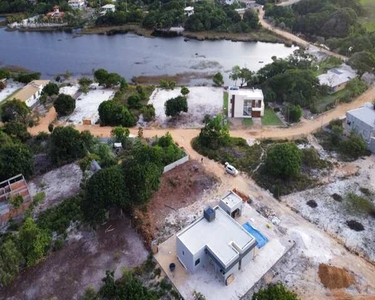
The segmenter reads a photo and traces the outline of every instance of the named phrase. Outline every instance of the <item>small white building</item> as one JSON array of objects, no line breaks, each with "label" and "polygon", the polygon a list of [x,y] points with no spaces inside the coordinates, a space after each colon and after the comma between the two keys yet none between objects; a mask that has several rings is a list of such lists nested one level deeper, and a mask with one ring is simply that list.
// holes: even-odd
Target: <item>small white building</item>
[{"label": "small white building", "polygon": [[242,198],[232,191],[229,191],[220,201],[219,206],[229,215],[233,218],[241,217],[244,204]]},{"label": "small white building", "polygon": [[194,14],[194,7],[190,6],[186,7],[184,9],[184,14],[188,17]]},{"label": "small white building", "polygon": [[368,146],[368,149],[373,153],[375,153],[375,109],[374,104],[368,103],[367,104],[359,108],[347,111],[346,116],[346,121],[345,128],[347,132],[354,131],[363,137]]},{"label": "small white building", "polygon": [[[257,243],[256,239],[225,211],[220,206],[206,209],[203,216],[192,224],[176,234],[176,244],[177,256],[182,265],[193,274],[200,268],[212,266],[226,285],[230,284],[233,280],[236,273],[252,260]],[[228,198],[229,202],[227,206],[231,207],[232,199]]]},{"label": "small white building", "polygon": [[241,89],[234,87],[230,87],[228,93],[229,101],[228,110],[229,108],[228,115],[231,118],[258,118],[264,116],[264,98],[262,90],[258,89]]},{"label": "small white building", "polygon": [[115,10],[115,5],[113,4],[107,4],[103,6],[102,5],[100,13],[101,15],[105,15],[108,12],[115,12],[116,8]]},{"label": "small white building", "polygon": [[339,91],[345,88],[347,83],[351,80],[357,77],[356,71],[349,66],[345,64],[340,65],[342,66],[332,69],[328,70],[327,72],[318,76],[319,81],[320,85],[326,85],[330,87],[331,93],[334,93]]},{"label": "small white building", "polygon": [[70,6],[74,9],[81,9],[83,8],[85,4],[85,0],[69,0],[68,2],[69,6]]},{"label": "small white building", "polygon": [[34,80],[28,84],[13,96],[13,99],[17,99],[22,101],[25,102],[28,107],[31,107],[35,105],[38,101],[41,95],[41,93],[43,89],[50,81],[51,80]]}]

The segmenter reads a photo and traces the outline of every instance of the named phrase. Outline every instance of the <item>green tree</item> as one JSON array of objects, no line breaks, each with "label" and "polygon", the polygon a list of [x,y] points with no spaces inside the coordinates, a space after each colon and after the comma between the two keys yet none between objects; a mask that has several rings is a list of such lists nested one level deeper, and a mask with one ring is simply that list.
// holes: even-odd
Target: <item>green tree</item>
[{"label": "green tree", "polygon": [[16,277],[20,270],[20,266],[23,262],[23,256],[19,251],[15,242],[10,238],[5,238],[4,240],[0,240],[0,285],[6,286],[11,283],[12,280]]},{"label": "green tree", "polygon": [[13,145],[13,142],[11,137],[4,132],[2,131],[0,131],[0,148],[4,146]]},{"label": "green tree", "polygon": [[228,126],[224,125],[222,116],[219,115],[214,118],[206,117],[204,121],[205,125],[201,130],[199,137],[199,141],[201,145],[208,148],[213,150],[217,150],[221,146],[227,145],[230,138],[229,133]]},{"label": "green tree", "polygon": [[123,105],[114,100],[109,100],[101,103],[98,108],[101,125],[106,126],[117,126],[121,125],[125,127],[133,127],[136,123],[136,119],[134,115]]},{"label": "green tree", "polygon": [[219,72],[215,74],[213,78],[214,85],[219,87],[223,85],[224,83],[223,77],[221,73]]},{"label": "green tree", "polygon": [[31,136],[27,129],[26,125],[23,123],[15,121],[11,121],[11,122],[6,123],[4,127],[4,132],[13,138],[19,139],[22,142],[24,142],[28,140]]},{"label": "green tree", "polygon": [[298,105],[287,104],[284,110],[284,114],[288,122],[293,123],[299,122],[301,117],[302,117],[303,112],[302,108]]},{"label": "green tree", "polygon": [[14,144],[10,145],[7,145],[0,147],[0,181],[2,181],[19,174],[23,174],[27,178],[32,175],[33,171],[33,156],[31,152],[28,147],[21,144]]},{"label": "green tree", "polygon": [[29,83],[34,80],[39,80],[41,75],[41,73],[37,72],[33,72],[31,73],[22,73],[15,77],[14,80],[25,84]]},{"label": "green tree", "polygon": [[128,138],[130,133],[129,129],[126,128],[121,126],[118,126],[111,130],[111,136],[114,138],[115,142],[119,142],[122,143],[123,147],[127,144]]},{"label": "green tree", "polygon": [[237,65],[233,67],[230,74],[229,73],[229,78],[234,81],[235,85],[237,85],[237,80],[240,78],[241,74],[241,70],[240,66]]},{"label": "green tree", "polygon": [[256,293],[253,294],[252,299],[253,300],[296,300],[300,299],[297,296],[294,292],[287,289],[285,287],[282,283],[279,283],[275,285],[271,285],[266,288],[260,290]]},{"label": "green tree", "polygon": [[340,149],[342,153],[351,158],[356,159],[366,154],[367,152],[367,145],[363,138],[359,135],[353,132],[352,132],[347,140],[344,140],[340,142]]},{"label": "green tree", "polygon": [[78,80],[78,81],[81,87],[84,86],[88,86],[92,84],[93,82],[90,78],[84,77],[83,77]]},{"label": "green tree", "polygon": [[125,181],[125,185],[130,196],[130,202],[131,206],[140,205],[146,203],[150,199],[152,192],[159,188],[160,181],[160,177],[162,173],[162,168],[160,165],[160,161],[155,162],[150,160],[149,161],[145,160],[144,161],[140,160],[133,159],[125,161],[122,165],[122,168],[124,173]]},{"label": "green tree", "polygon": [[332,144],[337,146],[342,139],[343,135],[343,128],[342,126],[334,125],[331,128],[330,139]]},{"label": "green tree", "polygon": [[136,94],[134,95],[129,96],[128,100],[127,101],[128,107],[130,108],[137,109],[141,108],[141,99],[139,95]]},{"label": "green tree", "polygon": [[72,97],[69,95],[64,94],[60,94],[57,98],[54,103],[54,107],[56,111],[59,116],[64,116],[68,115],[72,113],[76,107],[76,100]]},{"label": "green tree", "polygon": [[170,99],[165,103],[165,112],[167,116],[171,116],[173,118],[177,116],[182,112],[188,112],[188,106],[186,98],[182,96],[178,96],[178,97]]},{"label": "green tree", "polygon": [[13,99],[13,100],[5,102],[1,109],[1,118],[3,122],[16,121],[22,122],[22,123],[26,124],[27,120],[28,117],[31,111],[30,110],[27,106],[26,103],[17,99]]},{"label": "green tree", "polygon": [[286,178],[298,176],[300,174],[301,164],[301,153],[295,143],[291,142],[286,142],[284,143],[278,143],[270,147],[271,148],[267,151],[267,155],[265,163],[266,171],[270,174],[280,178]]},{"label": "green tree", "polygon": [[52,96],[53,95],[58,95],[59,93],[59,88],[57,84],[51,82],[44,86],[44,87],[42,91],[42,95]]},{"label": "green tree", "polygon": [[106,84],[107,79],[109,74],[105,69],[99,69],[94,72],[94,77],[95,79],[101,86]]},{"label": "green tree", "polygon": [[84,132],[81,133],[77,130],[71,126],[66,127],[56,127],[53,131],[50,136],[50,156],[53,162],[59,164],[68,163],[85,156],[87,151],[91,148],[94,142],[93,138],[90,133]]},{"label": "green tree", "polygon": [[143,106],[141,110],[142,116],[143,114],[143,119],[147,122],[148,122],[152,121],[155,117],[155,109],[153,105],[152,104],[148,104],[150,105]]},{"label": "green tree", "polygon": [[19,240],[20,250],[24,257],[26,262],[26,266],[31,266],[36,264],[46,254],[50,244],[51,238],[46,231],[40,230],[35,223],[32,218],[27,218],[24,223],[20,229],[19,234]]},{"label": "green tree", "polygon": [[93,222],[102,222],[105,218],[106,211],[111,207],[116,206],[124,208],[128,208],[130,204],[130,195],[125,184],[125,178],[122,169],[118,166],[114,166],[108,168],[102,169],[95,173],[88,181],[86,187],[86,194],[81,204],[82,211],[86,219]]},{"label": "green tree", "polygon": [[372,53],[368,51],[361,51],[363,52],[358,52],[353,54],[347,63],[355,69],[360,77],[366,72],[370,72],[370,73],[375,71],[375,55]]},{"label": "green tree", "polygon": [[187,87],[183,86],[181,89],[181,93],[184,97],[185,96],[190,93],[190,91]]}]

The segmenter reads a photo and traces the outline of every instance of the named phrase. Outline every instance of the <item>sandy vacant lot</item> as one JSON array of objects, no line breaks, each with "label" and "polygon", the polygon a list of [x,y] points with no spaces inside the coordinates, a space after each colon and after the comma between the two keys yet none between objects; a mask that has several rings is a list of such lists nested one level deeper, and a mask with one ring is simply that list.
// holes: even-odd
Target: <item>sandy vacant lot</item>
[{"label": "sandy vacant lot", "polygon": [[98,110],[99,105],[104,101],[112,99],[116,91],[110,89],[106,89],[98,86],[96,90],[91,90],[86,94],[82,94],[77,98],[76,103],[76,107],[74,111],[67,119],[67,121],[77,125],[82,124],[82,120],[86,118],[91,119],[91,123],[94,124],[98,121],[99,117]]},{"label": "sandy vacant lot", "polygon": [[[359,190],[362,188],[368,188],[373,194],[375,190],[375,156],[373,155],[364,160],[360,159],[353,163],[358,169],[357,176],[353,176],[349,178],[337,178],[334,182],[308,190],[282,197],[282,201],[285,201],[289,205],[299,211],[303,217],[315,224],[320,228],[325,230],[330,234],[340,239],[352,250],[362,253],[371,261],[375,262],[375,235],[373,234],[375,225],[375,217],[356,213],[355,210],[348,210],[345,198],[346,195],[351,192],[357,195],[367,197]],[[349,228],[346,222],[351,220],[355,220],[364,226],[364,231],[355,231]],[[313,200],[317,203],[317,207],[313,208],[306,204],[309,200]],[[344,199],[337,201],[331,196],[335,194],[340,195]],[[375,195],[370,196],[374,202]]]},{"label": "sandy vacant lot", "polygon": [[170,99],[180,95],[180,87],[177,87],[173,90],[155,89],[150,98],[148,104],[152,104],[155,108],[156,117],[157,121],[161,127],[174,126],[184,128],[192,128],[201,127],[204,116],[208,114],[212,116],[221,113],[223,105],[223,88],[207,87],[188,87],[191,92],[187,95],[188,109],[188,113],[182,113],[176,120],[172,121],[165,114],[165,102]]},{"label": "sandy vacant lot", "polygon": [[105,275],[105,270],[115,270],[115,274],[116,278],[121,277],[121,269],[124,267],[128,269],[138,266],[146,260],[148,253],[144,247],[141,240],[135,231],[131,228],[129,219],[111,221],[103,225],[96,231],[89,229],[71,233],[69,240],[62,250],[53,252],[44,260],[34,267],[24,270],[10,286],[5,289],[0,289],[0,299],[14,300],[19,299],[31,300],[36,299],[53,299],[57,300],[76,299],[81,299],[83,293],[90,286],[98,289],[102,284],[101,280]]}]

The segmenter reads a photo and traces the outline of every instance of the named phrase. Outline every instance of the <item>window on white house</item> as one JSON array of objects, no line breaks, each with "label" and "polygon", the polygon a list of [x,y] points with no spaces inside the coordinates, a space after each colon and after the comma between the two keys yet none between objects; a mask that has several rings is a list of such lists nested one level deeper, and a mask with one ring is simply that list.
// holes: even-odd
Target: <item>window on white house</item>
[{"label": "window on white house", "polygon": [[244,100],[243,115],[246,116],[251,116],[252,112],[252,100]]},{"label": "window on white house", "polygon": [[195,266],[196,266],[200,263],[200,259],[197,259],[195,262]]}]

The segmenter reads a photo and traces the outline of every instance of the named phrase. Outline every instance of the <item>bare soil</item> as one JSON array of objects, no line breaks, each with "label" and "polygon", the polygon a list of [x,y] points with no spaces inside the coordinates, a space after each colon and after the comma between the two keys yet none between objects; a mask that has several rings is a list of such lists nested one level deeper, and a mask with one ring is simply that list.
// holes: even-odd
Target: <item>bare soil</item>
[{"label": "bare soil", "polygon": [[115,270],[116,278],[120,277],[122,267],[131,268],[135,267],[141,264],[146,260],[148,253],[145,248],[142,241],[134,230],[130,226],[130,221],[126,219],[117,219],[109,222],[103,225],[97,230],[86,229],[72,234],[69,240],[60,251],[53,252],[45,259],[34,267],[26,269],[18,277],[8,288],[0,288],[0,299],[10,299],[14,300],[19,299],[53,299],[57,300],[74,299],[80,299],[85,290],[90,286],[98,289],[102,284],[101,280],[105,275],[105,270]]},{"label": "bare soil", "polygon": [[156,238],[163,239],[169,235],[164,229],[167,216],[172,212],[184,207],[188,206],[200,199],[204,192],[213,188],[218,180],[215,176],[205,171],[203,165],[196,160],[191,160],[164,174],[161,179],[160,189],[154,193],[146,208],[136,210],[134,219],[137,223],[137,228],[141,233],[145,241],[147,246],[151,246],[151,241]]},{"label": "bare soil", "polygon": [[331,266],[324,264],[320,264],[318,273],[321,281],[325,288],[334,289],[347,288],[352,285],[355,281],[355,280],[352,274],[351,274],[346,270],[342,268],[338,268],[333,266]]}]

